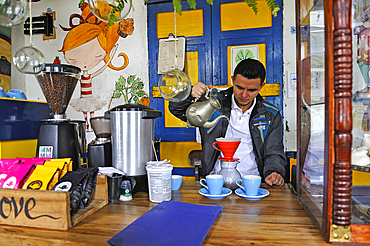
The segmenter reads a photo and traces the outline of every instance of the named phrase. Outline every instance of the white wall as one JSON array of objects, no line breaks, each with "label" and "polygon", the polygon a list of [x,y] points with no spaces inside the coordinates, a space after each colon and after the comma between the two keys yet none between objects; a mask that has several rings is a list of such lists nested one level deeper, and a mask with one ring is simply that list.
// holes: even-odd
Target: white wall
[{"label": "white wall", "polygon": [[[125,53],[129,59],[129,63],[127,67],[119,72],[108,68],[101,74],[93,78],[92,82],[93,86],[93,94],[95,98],[99,96],[108,102],[101,110],[95,112],[95,116],[102,116],[108,109],[108,104],[113,92],[115,88],[115,82],[118,81],[119,76],[123,76],[126,78],[130,75],[136,74],[145,83],[144,90],[149,93],[147,26],[147,7],[144,0],[140,1],[133,1],[133,9],[126,18],[134,18],[134,33],[125,38],[119,38],[117,54],[121,52]],[[32,16],[39,16],[49,8],[56,13],[56,19],[54,22],[56,33],[56,39],[42,41],[42,35],[33,35],[33,39],[34,47],[38,48],[44,55],[46,63],[53,63],[54,57],[59,56],[62,64],[67,64],[62,53],[57,51],[62,48],[63,42],[67,32],[62,30],[59,24],[65,27],[69,27],[69,16],[74,13],[81,14],[81,10],[78,7],[78,1],[74,0],[44,0],[32,4]],[[12,88],[22,89],[30,100],[45,101],[43,93],[34,75],[26,75],[19,72],[12,63]],[[28,46],[30,41],[30,36],[23,36],[23,25],[12,29],[12,57],[18,49],[24,46]],[[83,116],[82,112],[77,112],[73,107],[69,106],[66,112],[66,117],[73,120],[82,120]],[[120,66],[123,64],[123,58],[116,55],[112,62],[113,65]],[[80,85],[78,84],[73,94],[72,98],[80,98]],[[117,105],[123,104],[123,98],[112,100],[111,108]],[[93,132],[88,132],[87,135],[88,142],[95,138]],[[103,67],[103,62],[96,67],[98,68]]]},{"label": "white wall", "polygon": [[[134,30],[133,34],[124,39],[120,38],[118,42],[119,46],[118,51],[126,53],[130,60],[128,67],[118,72],[108,68],[100,75],[93,79],[93,92],[94,96],[99,95],[109,101],[113,91],[115,83],[120,75],[127,77],[128,75],[135,74],[142,79],[145,85],[144,90],[149,93],[148,64],[147,21],[147,12],[144,0],[140,1],[133,1],[135,11],[131,11],[127,18],[134,18]],[[284,137],[285,151],[296,151],[297,147],[296,132],[296,98],[290,98],[287,96],[288,80],[288,71],[296,71],[296,60],[295,49],[296,35],[291,33],[291,27],[295,27],[295,6],[294,1],[284,0],[282,10],[277,14],[283,14],[283,53],[284,75],[284,126],[285,132]],[[56,29],[56,39],[45,41],[42,40],[42,35],[33,35],[33,40],[34,46],[42,51],[45,56],[45,61],[51,64],[56,56],[60,56],[62,63],[66,63],[63,57],[62,53],[58,52],[62,45],[66,32],[61,29],[59,25],[65,26],[69,26],[69,16],[74,13],[80,14],[81,12],[77,5],[78,1],[74,0],[44,0],[42,1],[33,3],[32,8],[33,16],[37,16],[47,11],[50,7],[52,11],[56,11],[56,20],[53,22]],[[34,76],[21,74],[12,64],[12,88],[18,88],[23,90],[26,94],[28,99],[45,101],[43,94]],[[12,29],[12,57],[18,49],[29,44],[29,36],[23,37],[23,25]],[[80,119],[84,119],[82,113],[75,111],[72,107],[68,107],[66,112],[67,118],[75,120]],[[78,83],[72,98],[78,98],[80,95],[80,88]],[[103,115],[108,108],[107,104],[103,109],[95,112],[95,116]],[[122,61],[122,57],[116,58],[111,62],[115,65],[120,65]],[[119,99],[113,99],[111,107],[124,103]],[[96,136],[91,132],[87,132],[88,143]]]},{"label": "white wall", "polygon": [[284,88],[284,118],[283,122],[284,126],[284,141],[285,151],[297,151],[297,127],[296,120],[297,122],[296,111],[296,97],[288,97],[288,86],[291,86],[288,82],[289,77],[288,76],[288,72],[296,72],[296,36],[294,32],[292,32],[292,26],[295,30],[295,1],[283,0],[283,10],[282,8],[283,16],[283,66],[284,70],[283,74]]}]

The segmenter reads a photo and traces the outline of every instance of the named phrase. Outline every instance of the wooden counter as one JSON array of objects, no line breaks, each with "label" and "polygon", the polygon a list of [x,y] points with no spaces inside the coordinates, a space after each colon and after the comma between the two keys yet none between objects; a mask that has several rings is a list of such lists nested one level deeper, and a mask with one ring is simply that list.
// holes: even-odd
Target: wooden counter
[{"label": "wooden counter", "polygon": [[[199,194],[200,184],[195,181],[184,181],[180,191],[172,191],[172,200],[204,205],[222,205],[222,211],[205,238],[202,245],[311,245],[327,245],[315,226],[299,204],[296,197],[286,184],[282,187],[268,187],[265,183],[261,186],[270,191],[270,195],[260,200],[252,201],[237,196],[234,192],[229,196],[219,200],[211,200]],[[140,192],[135,194],[132,201],[124,202],[118,201],[110,203],[84,220],[68,231],[51,230],[12,226],[0,226],[0,245],[106,245],[108,240],[157,204],[149,201],[147,193]]]}]

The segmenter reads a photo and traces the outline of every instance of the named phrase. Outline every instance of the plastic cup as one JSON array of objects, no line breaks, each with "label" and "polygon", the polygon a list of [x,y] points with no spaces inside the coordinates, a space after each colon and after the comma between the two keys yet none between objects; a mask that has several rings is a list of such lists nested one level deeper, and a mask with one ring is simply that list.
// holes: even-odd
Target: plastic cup
[{"label": "plastic cup", "polygon": [[155,163],[151,162],[146,164],[146,169],[148,178],[149,198],[150,202],[159,203],[163,201],[171,201],[171,196],[172,172],[173,166],[165,162],[163,163]]},{"label": "plastic cup", "polygon": [[[222,189],[224,182],[224,177],[221,175],[207,175],[205,178],[200,180],[200,184],[208,190],[210,195],[221,195]],[[202,182],[206,182],[206,186],[204,183]]]},{"label": "plastic cup", "polygon": [[[258,195],[258,193],[261,183],[261,177],[257,175],[244,175],[242,179],[238,179],[236,180],[236,184],[241,188],[242,188],[247,196],[254,196]],[[242,182],[242,185],[238,182]]]},{"label": "plastic cup", "polygon": [[119,200],[120,194],[120,185],[122,181],[123,177],[123,175],[121,174],[115,173],[111,176],[113,177],[107,176],[108,186],[108,199],[110,202],[114,201]]}]

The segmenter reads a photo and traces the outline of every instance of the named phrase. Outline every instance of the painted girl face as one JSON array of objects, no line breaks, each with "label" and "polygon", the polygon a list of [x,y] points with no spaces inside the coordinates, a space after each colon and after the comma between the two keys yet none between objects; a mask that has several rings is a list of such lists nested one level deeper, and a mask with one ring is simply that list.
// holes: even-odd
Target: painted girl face
[{"label": "painted girl face", "polygon": [[70,50],[66,51],[65,52],[64,56],[66,61],[71,65],[79,67],[82,71],[86,71],[91,69],[101,62],[103,60],[106,55],[106,51],[101,47],[97,39],[97,38],[94,39],[82,45]]}]

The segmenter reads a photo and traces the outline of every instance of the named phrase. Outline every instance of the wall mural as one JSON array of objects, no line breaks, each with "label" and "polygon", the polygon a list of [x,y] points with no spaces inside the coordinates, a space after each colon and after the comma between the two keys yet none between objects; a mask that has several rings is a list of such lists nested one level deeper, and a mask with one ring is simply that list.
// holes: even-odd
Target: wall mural
[{"label": "wall mural", "polygon": [[[90,118],[94,116],[94,112],[101,109],[108,102],[92,95],[92,79],[102,73],[107,67],[117,71],[123,70],[129,63],[128,56],[122,52],[118,53],[117,57],[123,57],[123,65],[117,68],[111,64],[112,59],[115,57],[119,46],[117,43],[120,38],[125,38],[133,33],[134,27],[134,22],[133,18],[128,18],[111,25],[98,19],[91,11],[87,3],[82,1],[78,4],[82,12],[81,14],[72,14],[69,18],[69,23],[70,27],[66,27],[60,26],[64,31],[68,31],[63,42],[63,48],[58,52],[63,52],[64,58],[68,64],[81,68],[82,74],[80,79],[81,89],[81,93],[80,98],[71,100],[70,105],[77,111],[83,113],[86,123],[86,128],[90,129],[87,118],[89,113]],[[95,72],[89,73],[93,68],[97,70],[97,65],[104,60],[104,65]],[[79,21],[78,26],[72,23],[76,17]]]}]

